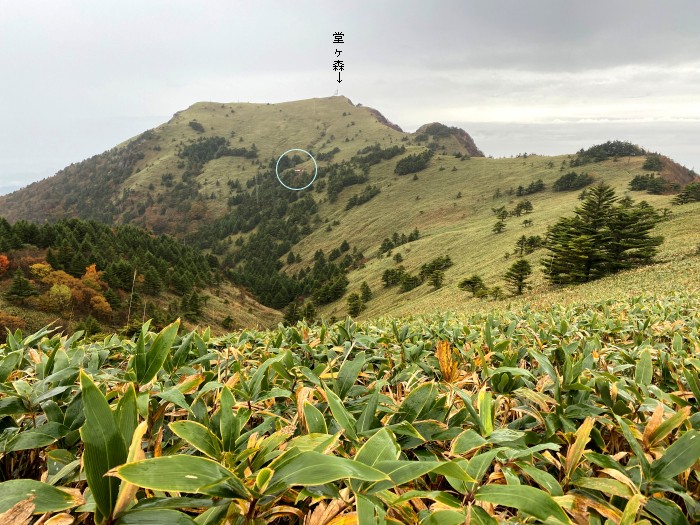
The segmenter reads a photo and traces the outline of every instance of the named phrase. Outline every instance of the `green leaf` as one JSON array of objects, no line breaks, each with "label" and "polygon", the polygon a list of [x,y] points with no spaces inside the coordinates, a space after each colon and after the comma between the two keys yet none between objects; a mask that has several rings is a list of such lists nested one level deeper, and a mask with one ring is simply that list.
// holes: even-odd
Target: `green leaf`
[{"label": "green leaf", "polygon": [[141,384],[143,383],[141,379],[144,377],[147,367],[147,358],[145,346],[146,329],[146,325],[143,325],[134,350],[133,365],[133,369],[136,375],[137,382]]},{"label": "green leaf", "polygon": [[328,430],[323,414],[317,408],[307,401],[304,401],[302,408],[308,431],[309,434],[314,433],[327,434]]},{"label": "green leaf", "polygon": [[656,427],[649,435],[648,439],[650,446],[654,446],[661,442],[667,435],[682,424],[689,417],[691,408],[689,407],[684,407],[675,413]]},{"label": "green leaf", "polygon": [[188,412],[192,412],[192,410],[182,392],[181,392],[176,388],[171,388],[163,392],[159,392],[154,394],[155,396],[172,403],[188,411]]},{"label": "green leaf", "polygon": [[0,362],[0,383],[4,383],[12,372],[17,366],[21,362],[22,356],[22,351],[15,351],[7,354]]},{"label": "green leaf", "polygon": [[198,422],[182,420],[170,423],[169,427],[174,434],[185,440],[196,449],[213,459],[219,460],[221,456],[222,448],[221,442],[218,437],[211,432],[208,428]]},{"label": "green leaf", "polygon": [[564,496],[559,481],[553,476],[547,472],[528,463],[522,462],[518,462],[517,465],[523,472],[553,496]]},{"label": "green leaf", "polygon": [[127,457],[127,449],[107,400],[88,375],[81,371],[80,379],[85,423],[80,429],[80,433],[84,446],[83,460],[88,485],[95,500],[96,505],[103,517],[110,517],[118,495],[119,480],[105,475],[111,469],[123,463]]},{"label": "green leaf", "polygon": [[347,360],[342,364],[335,382],[335,389],[338,396],[342,401],[346,396],[350,389],[355,383],[360,372],[366,361],[365,352],[361,352],[352,360]]},{"label": "green leaf", "polygon": [[460,500],[448,492],[440,491],[410,490],[406,492],[403,492],[399,498],[391,502],[392,506],[394,506],[414,498],[429,499],[454,508],[461,508],[462,504]]},{"label": "green leaf", "polygon": [[179,319],[164,328],[157,336],[146,353],[145,358],[138,361],[141,367],[145,364],[145,368],[140,368],[136,368],[137,382],[142,385],[150,382],[162,368],[165,361],[171,349],[179,328]]},{"label": "green leaf", "polygon": [[234,478],[234,474],[218,463],[208,458],[185,455],[177,455],[152,458],[123,465],[116,469],[118,477],[140,487],[162,491],[172,491],[209,494],[203,488],[230,478]]},{"label": "green leaf", "polygon": [[484,438],[475,431],[470,429],[463,432],[453,440],[451,448],[452,454],[459,455],[467,453],[488,443]]},{"label": "green leaf", "polygon": [[527,515],[534,517],[542,521],[555,522],[567,525],[571,523],[565,512],[550,495],[539,489],[524,485],[499,485],[489,484],[478,489],[475,495],[476,500],[489,502],[498,505],[515,508]]},{"label": "green leaf", "polygon": [[115,525],[196,525],[195,521],[187,515],[180,511],[167,509],[146,509],[140,510],[130,511],[121,515],[119,519],[115,522]]},{"label": "green leaf", "polygon": [[495,457],[501,449],[492,449],[473,456],[469,461],[463,460],[456,460],[455,462],[463,472],[462,476],[450,474],[446,474],[447,482],[461,493],[464,494],[473,492],[476,487],[492,463]]},{"label": "green leaf", "polygon": [[35,506],[33,514],[39,514],[64,510],[80,505],[84,502],[77,492],[69,492],[36,480],[26,479],[18,479],[0,483],[0,514],[5,512],[15,505],[31,496],[35,496],[33,502]]},{"label": "green leaf", "polygon": [[118,401],[115,412],[115,419],[125,444],[130,444],[135,430],[138,424],[138,412],[136,400],[136,393],[133,384],[129,384],[126,391]]},{"label": "green leaf", "polygon": [[385,473],[357,461],[312,451],[299,453],[291,459],[275,470],[270,486],[277,484],[282,484],[286,486],[301,485],[320,485],[346,478],[357,479],[364,481],[378,481],[390,479]]},{"label": "green leaf", "polygon": [[461,525],[465,523],[466,518],[464,513],[452,510],[440,510],[430,513],[430,515],[420,522],[420,525]]},{"label": "green leaf", "polygon": [[9,452],[46,447],[65,436],[70,430],[60,423],[50,422],[36,428],[21,432],[8,441],[5,447],[5,452]]},{"label": "green leaf", "polygon": [[651,466],[651,477],[655,480],[669,479],[674,477],[693,466],[700,457],[700,431],[695,430],[691,430],[684,434],[664,451],[663,456],[653,462]]},{"label": "green leaf", "polygon": [[648,461],[645,456],[641,446],[635,438],[626,422],[622,418],[615,414],[614,416],[619,425],[623,435],[629,444],[632,451],[637,458],[641,466],[644,477],[649,477],[650,473],[650,466]]},{"label": "green leaf", "polygon": [[412,423],[428,408],[433,405],[437,396],[437,387],[435,383],[429,382],[422,384],[410,392],[403,401],[396,414],[393,415],[389,423],[393,424],[405,421]]},{"label": "green leaf", "polygon": [[357,422],[356,426],[357,432],[361,433],[372,429],[375,424],[376,419],[376,415],[379,397],[379,391],[375,388],[373,392],[369,395],[364,408]]},{"label": "green leaf", "polygon": [[645,503],[644,510],[659,518],[660,522],[666,525],[689,525],[688,520],[679,506],[675,503],[667,499],[651,498]]},{"label": "green leaf", "polygon": [[481,430],[483,436],[488,437],[493,431],[493,411],[492,396],[491,392],[486,391],[485,387],[478,392],[478,410]]},{"label": "green leaf", "polygon": [[386,428],[382,428],[367,440],[359,450],[354,459],[369,466],[373,466],[382,461],[397,460],[400,454],[400,448],[392,432]]},{"label": "green leaf", "polygon": [[648,348],[644,348],[641,352],[639,360],[637,363],[635,371],[635,383],[645,386],[650,386],[653,374],[652,361],[650,352]]},{"label": "green leaf", "polygon": [[379,462],[374,466],[380,471],[386,473],[394,484],[399,486],[414,480],[424,475],[449,464],[446,462],[433,461],[389,460]]},{"label": "green leaf", "polygon": [[470,525],[499,525],[499,522],[488,514],[484,509],[476,505],[470,505],[471,513],[471,520]]},{"label": "green leaf", "polygon": [[233,395],[228,387],[224,387],[221,392],[220,397],[220,433],[222,440],[222,446],[224,451],[232,451],[235,447],[235,442],[240,434],[240,428],[237,427],[236,420],[233,410],[235,404],[235,400]]},{"label": "green leaf", "polygon": [[356,425],[356,421],[352,415],[347,410],[338,396],[324,385],[324,390],[326,394],[331,412],[334,418],[350,439],[354,441],[359,441],[355,431]]}]

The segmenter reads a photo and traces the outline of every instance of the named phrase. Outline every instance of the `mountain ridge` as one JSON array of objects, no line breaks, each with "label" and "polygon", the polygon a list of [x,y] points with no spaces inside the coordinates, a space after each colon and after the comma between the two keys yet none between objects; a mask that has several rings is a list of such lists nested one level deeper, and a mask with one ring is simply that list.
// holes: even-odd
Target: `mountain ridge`
[{"label": "mountain ridge", "polygon": [[[619,195],[643,199],[660,208],[671,204],[672,195],[649,195],[629,191],[630,179],[649,172],[643,167],[649,153],[637,147],[626,147],[624,155],[611,154],[580,166],[578,154],[551,156],[527,155],[499,159],[485,158],[467,131],[433,122],[406,134],[375,109],[353,103],[345,97],[328,97],[276,104],[200,102],[174,114],[170,120],[88,160],[65,167],[59,174],[0,199],[0,213],[12,221],[22,218],[40,222],[75,216],[113,224],[131,223],[193,243],[216,256],[238,285],[267,298],[265,304],[279,309],[296,295],[306,302],[316,295],[321,315],[340,317],[345,313],[345,298],[366,282],[375,291],[365,315],[387,314],[411,304],[420,309],[461,304],[469,298],[456,288],[460,277],[478,272],[491,281],[501,279],[511,249],[521,235],[544,237],[547,227],[576,207],[578,192],[552,190],[561,176],[574,171],[614,187]],[[455,265],[445,273],[444,287],[426,292],[427,284],[402,294],[382,286],[381,273],[400,265],[413,274],[437,256],[450,255]],[[313,152],[319,163],[319,178],[303,193],[283,189],[275,179],[275,160],[292,147]],[[692,204],[670,217],[662,228],[670,233],[661,255],[680,254],[695,238],[687,232],[698,220],[686,211],[694,209]],[[504,233],[493,232],[494,210],[503,207],[511,211],[526,200],[535,208],[531,215],[507,221]],[[693,173],[662,156],[660,173],[681,186],[693,181]],[[421,237],[382,252],[383,240],[419,229]],[[545,190],[530,195],[517,193],[540,179]],[[312,162],[299,158],[298,168],[311,174]],[[335,282],[346,271],[348,284]],[[264,279],[253,272],[264,266]],[[672,243],[683,237],[682,249]],[[536,267],[538,254],[528,256]],[[533,285],[544,286],[540,276]]]}]

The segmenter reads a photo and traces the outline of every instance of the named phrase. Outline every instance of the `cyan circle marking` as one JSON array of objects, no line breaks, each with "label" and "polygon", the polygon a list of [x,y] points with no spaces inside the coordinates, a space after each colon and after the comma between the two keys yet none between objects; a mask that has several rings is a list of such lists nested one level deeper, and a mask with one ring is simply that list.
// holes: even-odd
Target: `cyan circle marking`
[{"label": "cyan circle marking", "polygon": [[[277,178],[280,183],[286,188],[295,191],[300,191],[305,189],[309,187],[315,180],[317,176],[318,172],[318,167],[317,163],[315,159],[308,151],[302,149],[294,148],[285,152],[278,158],[275,169]],[[278,171],[278,166],[281,159],[283,157],[287,154],[294,151],[298,151],[302,152],[306,154],[310,157],[314,164],[315,168],[315,172],[313,177],[311,181],[306,185],[300,188],[291,187],[286,184],[281,180],[280,175]]]}]

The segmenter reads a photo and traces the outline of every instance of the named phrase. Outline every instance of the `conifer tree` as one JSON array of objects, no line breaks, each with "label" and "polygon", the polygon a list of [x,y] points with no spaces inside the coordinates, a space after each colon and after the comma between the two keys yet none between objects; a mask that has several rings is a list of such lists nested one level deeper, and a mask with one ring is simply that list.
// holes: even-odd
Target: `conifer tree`
[{"label": "conifer tree", "polygon": [[284,317],[283,317],[285,324],[290,325],[295,325],[301,319],[301,315],[298,301],[291,301],[287,306],[284,311]]},{"label": "conifer tree", "polygon": [[25,278],[21,271],[17,270],[14,275],[10,288],[6,293],[6,297],[9,301],[16,302],[23,304],[27,298],[38,294],[38,291],[32,285],[29,280]]},{"label": "conifer tree", "polygon": [[365,308],[365,306],[360,296],[356,293],[353,293],[348,296],[347,303],[348,309],[348,313],[351,317],[355,317],[361,313]]},{"label": "conifer tree", "polygon": [[360,288],[362,302],[368,302],[372,297],[372,291],[368,284],[364,281],[363,281]]},{"label": "conifer tree", "polygon": [[659,219],[655,210],[645,203],[628,207],[616,205],[617,198],[613,189],[605,184],[599,184],[589,190],[581,206],[575,209],[574,217],[564,217],[549,229],[546,246],[550,253],[543,260],[545,275],[554,283],[563,284],[587,282],[621,270],[651,262],[663,238],[649,235]]},{"label": "conifer tree", "polygon": [[434,269],[430,274],[428,278],[428,282],[436,289],[440,288],[444,281],[444,270]]},{"label": "conifer tree", "polygon": [[518,259],[507,271],[504,277],[514,295],[521,295],[524,289],[527,285],[527,280],[532,272],[530,263],[524,259]]}]

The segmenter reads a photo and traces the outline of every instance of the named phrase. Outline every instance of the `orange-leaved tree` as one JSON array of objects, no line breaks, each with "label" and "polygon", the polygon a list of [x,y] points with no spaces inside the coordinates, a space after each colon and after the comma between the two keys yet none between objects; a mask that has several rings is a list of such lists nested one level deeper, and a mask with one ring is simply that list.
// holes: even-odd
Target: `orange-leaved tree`
[{"label": "orange-leaved tree", "polygon": [[0,277],[1,277],[6,273],[9,268],[10,264],[9,258],[5,255],[4,254],[0,254]]}]

